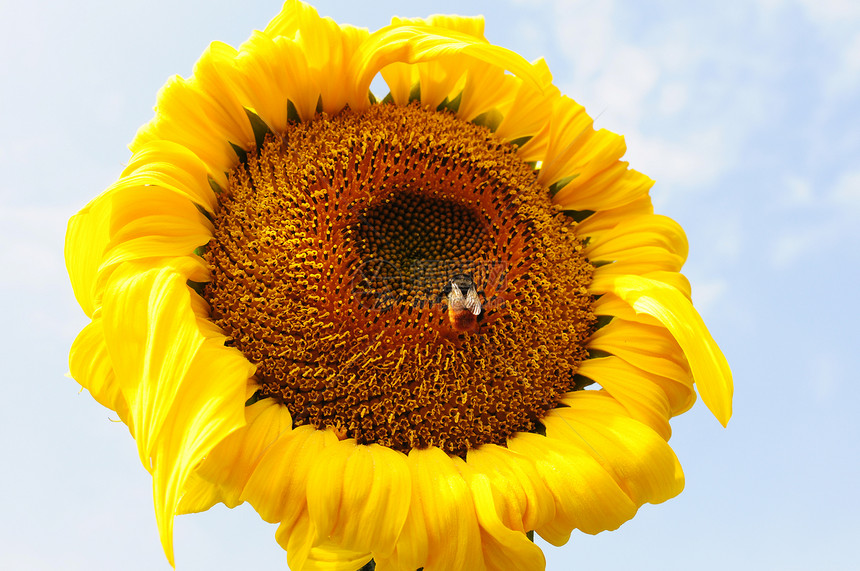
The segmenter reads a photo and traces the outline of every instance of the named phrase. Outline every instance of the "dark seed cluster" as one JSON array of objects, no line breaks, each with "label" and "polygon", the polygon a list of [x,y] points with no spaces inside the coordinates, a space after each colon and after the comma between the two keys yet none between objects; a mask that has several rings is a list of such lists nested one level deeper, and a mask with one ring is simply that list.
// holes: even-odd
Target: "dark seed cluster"
[{"label": "dark seed cluster", "polygon": [[356,244],[362,263],[357,287],[368,302],[383,307],[396,303],[422,307],[439,302],[440,294],[448,285],[453,275],[477,275],[480,281],[485,274],[487,257],[492,250],[487,220],[479,220],[472,208],[450,199],[423,195],[414,189],[398,189],[380,203],[365,209],[358,222],[350,227],[347,235],[351,243]]}]

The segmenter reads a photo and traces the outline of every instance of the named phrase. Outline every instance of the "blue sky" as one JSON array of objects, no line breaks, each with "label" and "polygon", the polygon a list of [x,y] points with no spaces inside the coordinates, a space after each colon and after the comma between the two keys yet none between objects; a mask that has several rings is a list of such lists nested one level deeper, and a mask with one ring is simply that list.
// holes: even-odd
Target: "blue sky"
[{"label": "blue sky", "polygon": [[[593,537],[575,533],[567,547],[545,549],[549,569],[843,569],[860,567],[860,555],[852,545],[860,533],[860,420],[857,282],[860,276],[860,4],[851,0],[761,0],[702,3],[681,2],[467,1],[353,3],[316,1],[320,14],[375,30],[395,15],[422,16],[437,12],[486,15],[488,38],[530,58],[545,57],[561,89],[585,105],[601,126],[626,135],[632,166],[658,180],[652,192],[657,210],[678,220],[688,232],[691,253],[685,272],[692,281],[694,300],[734,369],[736,414],[726,430],[700,405],[673,421],[673,445],[687,474],[687,490],[663,505],[646,507],[620,530]],[[0,487],[7,490],[0,518],[0,567],[8,569],[169,569],[157,538],[149,480],[126,428],[66,377],[68,347],[86,320],[72,296],[63,264],[62,246],[67,218],[119,176],[136,128],[150,118],[157,90],[171,74],[188,75],[195,60],[212,39],[237,45],[279,11],[280,3],[189,1],[28,3],[1,0],[0,9],[0,235],[0,292],[3,313],[0,416]],[[274,529],[245,507],[177,518],[177,569],[286,568],[284,553],[274,541]]]}]

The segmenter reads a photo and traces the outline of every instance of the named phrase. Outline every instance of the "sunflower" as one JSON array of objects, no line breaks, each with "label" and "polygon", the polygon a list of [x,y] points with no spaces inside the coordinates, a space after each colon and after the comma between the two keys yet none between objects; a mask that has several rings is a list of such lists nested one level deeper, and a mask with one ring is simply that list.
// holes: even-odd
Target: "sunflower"
[{"label": "sunflower", "polygon": [[[575,527],[589,534],[617,528],[645,503],[659,503],[680,493],[684,477],[668,441],[671,417],[690,409],[698,393],[723,425],[731,415],[732,378],[725,360],[691,303],[689,282],[679,272],[688,252],[684,232],[674,221],[652,213],[649,178],[627,167],[623,137],[595,128],[582,106],[559,93],[544,62],[531,62],[484,39],[482,19],[447,16],[398,20],[374,33],[333,22],[302,2],[288,1],[279,15],[238,49],[214,42],[197,62],[191,78],[172,77],[159,94],[155,117],[136,133],[128,166],[115,183],[70,219],[65,258],[76,298],[91,320],[76,339],[70,355],[71,376],[128,426],[152,480],[156,519],[166,556],[173,563],[172,531],[174,515],[249,502],[265,521],[279,524],[276,535],[291,568],[354,571],[373,560],[379,570],[542,569],[546,562],[531,533],[561,546]],[[378,101],[369,88],[380,73],[391,92]]]}]

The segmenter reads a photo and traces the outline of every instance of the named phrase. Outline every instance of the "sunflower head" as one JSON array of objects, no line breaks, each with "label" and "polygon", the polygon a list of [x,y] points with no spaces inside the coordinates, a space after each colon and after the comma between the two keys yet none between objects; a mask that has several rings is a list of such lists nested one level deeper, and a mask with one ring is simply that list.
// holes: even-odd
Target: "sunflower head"
[{"label": "sunflower head", "polygon": [[[690,302],[689,284],[679,272],[688,250],[679,225],[653,213],[648,192],[653,182],[623,163],[624,139],[594,126],[582,107],[558,92],[543,61],[532,63],[485,40],[482,19],[447,16],[401,21],[372,33],[321,18],[308,5],[290,1],[270,24],[237,49],[215,43],[203,54],[190,79],[172,78],[160,93],[154,119],[141,128],[131,146],[132,158],[118,181],[70,220],[65,255],[75,294],[92,321],[78,336],[71,353],[72,376],[128,424],[145,467],[152,473],[157,521],[171,563],[173,515],[249,501],[266,521],[280,524],[276,535],[293,569],[357,569],[371,560],[395,570],[543,568],[543,555],[526,534],[534,530],[553,544],[563,544],[574,527],[589,533],[619,527],[645,502],[660,502],[680,492],[684,479],[669,445],[669,419],[693,406],[696,383],[705,402],[723,424],[730,417],[731,377],[725,360]],[[368,88],[380,74],[391,91],[379,100]]]}]

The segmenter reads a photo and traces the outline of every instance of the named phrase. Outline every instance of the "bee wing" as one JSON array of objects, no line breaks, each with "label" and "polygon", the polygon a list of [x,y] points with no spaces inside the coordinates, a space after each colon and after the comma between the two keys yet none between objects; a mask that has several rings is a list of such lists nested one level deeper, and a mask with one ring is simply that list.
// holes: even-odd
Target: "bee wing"
[{"label": "bee wing", "polygon": [[461,309],[465,307],[467,302],[458,286],[452,282],[451,286],[451,290],[448,296],[448,305],[457,310]]},{"label": "bee wing", "polygon": [[482,310],[482,306],[477,293],[476,288],[473,286],[469,288],[469,289],[465,298],[465,308],[469,309],[476,316],[480,314]]}]

